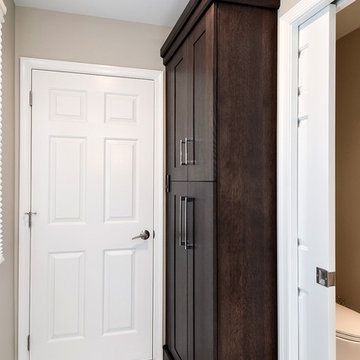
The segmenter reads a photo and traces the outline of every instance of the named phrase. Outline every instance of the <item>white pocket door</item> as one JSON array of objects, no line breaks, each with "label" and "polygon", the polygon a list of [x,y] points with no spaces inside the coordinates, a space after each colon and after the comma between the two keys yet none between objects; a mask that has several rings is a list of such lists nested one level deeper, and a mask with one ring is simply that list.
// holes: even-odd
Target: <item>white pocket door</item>
[{"label": "white pocket door", "polygon": [[[31,241],[31,303],[30,308],[31,360],[147,360],[152,358],[153,247],[153,167],[154,81],[47,71],[32,71],[33,96],[32,123],[32,211],[37,213],[32,218]],[[150,235],[147,240],[131,239],[139,234],[146,229]]]},{"label": "white pocket door", "polygon": [[331,5],[300,26],[299,32],[299,94],[298,165],[298,221],[299,299],[299,360],[332,360],[336,359],[335,342],[335,288],[332,283],[332,274],[335,270],[335,13],[336,9],[335,5]]}]

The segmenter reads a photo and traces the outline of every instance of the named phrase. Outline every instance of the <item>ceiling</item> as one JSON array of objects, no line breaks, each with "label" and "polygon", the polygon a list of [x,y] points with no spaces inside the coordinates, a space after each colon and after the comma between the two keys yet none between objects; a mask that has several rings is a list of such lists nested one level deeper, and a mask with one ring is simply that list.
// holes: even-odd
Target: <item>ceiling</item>
[{"label": "ceiling", "polygon": [[358,0],[353,3],[337,13],[337,39],[342,37],[359,28],[360,28],[360,0]]},{"label": "ceiling", "polygon": [[15,5],[20,6],[31,7],[84,15],[97,16],[107,18],[166,26],[173,26],[184,9],[189,0],[15,0]]}]

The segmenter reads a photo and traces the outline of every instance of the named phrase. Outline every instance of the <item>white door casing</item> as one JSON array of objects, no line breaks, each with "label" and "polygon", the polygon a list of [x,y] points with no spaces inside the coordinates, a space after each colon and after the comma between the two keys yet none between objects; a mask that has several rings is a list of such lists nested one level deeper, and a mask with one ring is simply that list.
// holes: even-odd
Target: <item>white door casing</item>
[{"label": "white door casing", "polygon": [[301,25],[299,29],[299,56],[298,137],[298,263],[299,311],[299,360],[336,360],[335,340],[336,336],[335,313],[335,287],[326,287],[317,283],[317,268],[325,269],[329,272],[335,272],[335,73],[336,5],[330,5]]},{"label": "white door casing", "polygon": [[[332,0],[301,0],[284,14],[279,16],[278,76],[278,208],[278,324],[279,360],[299,359],[299,337],[299,310],[298,283],[299,277],[298,254],[298,212],[299,208],[298,201],[298,103],[299,29],[301,25],[332,3]],[[330,59],[330,53],[321,55],[327,63]]]},{"label": "white door casing", "polygon": [[[109,76],[111,72],[116,74],[115,68],[96,68],[102,76],[97,75],[94,67],[84,65],[86,74],[32,70],[33,101],[32,112],[32,152],[31,211],[36,212],[32,219],[31,242],[30,313],[31,359],[98,359],[104,356],[109,359],[160,359],[162,332],[156,336],[154,329],[162,330],[162,304],[155,303],[162,298],[162,272],[162,266],[153,261],[162,262],[162,249],[154,245],[153,230],[159,231],[156,237],[162,248],[162,201],[155,205],[154,198],[158,201],[162,196],[162,184],[154,194],[154,177],[158,187],[162,174],[162,164],[155,164],[155,170],[161,173],[154,175],[154,121],[159,119],[159,87],[152,77],[156,72],[140,70],[136,77],[129,76],[133,70],[127,69],[128,78]],[[20,264],[19,279],[19,359],[28,358],[21,331],[26,330],[25,294],[21,286],[26,276],[26,268]],[[145,229],[152,235],[147,241],[130,239]],[[49,62],[48,66],[72,67],[70,63]],[[19,226],[24,231],[26,217],[21,216]],[[25,256],[20,233],[20,259]],[[162,140],[157,139],[156,152],[162,147]],[[22,203],[20,195],[20,215]]]}]

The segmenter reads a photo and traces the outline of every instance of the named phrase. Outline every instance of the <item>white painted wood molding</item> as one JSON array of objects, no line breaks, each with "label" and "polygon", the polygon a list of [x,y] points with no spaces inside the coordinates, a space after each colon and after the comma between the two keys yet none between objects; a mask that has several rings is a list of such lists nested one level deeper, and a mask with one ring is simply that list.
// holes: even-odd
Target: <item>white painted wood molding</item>
[{"label": "white painted wood molding", "polygon": [[297,219],[297,103],[298,97],[297,78],[299,26],[318,12],[330,4],[333,0],[300,0],[296,5],[279,18],[278,27],[278,145],[278,197],[277,201],[278,207],[278,346],[279,351],[278,360],[299,360],[298,328],[298,306]]},{"label": "white painted wood molding", "polygon": [[2,210],[2,25],[5,20],[5,15],[7,10],[2,0],[0,0],[0,265],[4,261],[3,246],[3,231]]}]

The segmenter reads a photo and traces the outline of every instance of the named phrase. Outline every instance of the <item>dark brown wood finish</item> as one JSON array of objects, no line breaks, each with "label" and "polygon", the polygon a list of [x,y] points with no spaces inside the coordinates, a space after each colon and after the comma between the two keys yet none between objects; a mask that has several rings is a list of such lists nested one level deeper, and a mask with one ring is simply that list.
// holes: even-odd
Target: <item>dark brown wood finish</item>
[{"label": "dark brown wood finish", "polygon": [[[214,18],[215,6],[213,5],[203,17],[169,63],[167,69],[167,171],[172,181],[215,181],[215,127],[214,106],[215,102],[214,73],[215,54],[214,49]],[[190,165],[180,165],[180,147],[182,148],[183,160],[185,160],[185,148],[187,146]],[[185,138],[189,140],[187,144],[179,145]]]},{"label": "dark brown wood finish", "polygon": [[218,246],[218,324],[219,359],[236,360],[277,360],[277,271],[276,250],[277,246],[276,229],[276,101],[277,15],[275,11],[246,6],[234,6],[230,4],[220,3],[218,11],[217,31],[218,37],[218,99],[217,103],[218,143],[218,188],[217,198]]},{"label": "dark brown wood finish", "polygon": [[213,182],[188,182],[188,196],[193,199],[189,208],[189,216],[190,230],[192,235],[189,240],[194,245],[190,252],[192,257],[193,299],[193,305],[194,327],[193,331],[194,347],[194,360],[212,360],[217,359],[216,316],[216,274],[214,270],[216,267],[216,184]]},{"label": "dark brown wood finish", "polygon": [[215,113],[214,109],[215,97],[214,77],[215,59],[214,45],[215,31],[215,5],[213,4],[190,34],[187,40],[188,52],[188,57],[192,65],[189,74],[189,123],[188,127],[189,133],[189,137],[194,140],[189,146],[190,158],[194,160],[194,165],[188,165],[188,181],[214,181],[216,164],[215,157]]},{"label": "dark brown wood finish", "polygon": [[[175,360],[184,360],[188,359],[188,312],[188,253],[184,247],[179,244],[180,231],[184,231],[184,222],[180,218],[180,196],[188,196],[188,187],[187,182],[173,182],[171,185],[171,190],[167,195],[167,238],[166,240],[167,262],[173,266],[167,266],[167,325],[167,345],[171,353]],[[184,211],[182,210],[181,216],[184,217]]]},{"label": "dark brown wood finish", "polygon": [[166,85],[167,100],[167,171],[173,181],[187,181],[187,167],[180,164],[180,140],[184,140],[188,136],[189,114],[189,82],[188,75],[191,70],[191,65],[187,53],[188,49],[184,44],[177,52],[167,67],[167,87]]},{"label": "dark brown wood finish", "polygon": [[164,344],[163,349],[164,360],[174,360],[174,359],[171,354],[166,344],[165,346]]},{"label": "dark brown wood finish", "polygon": [[[187,6],[172,30],[161,49],[161,55],[164,59],[164,64],[166,65],[180,45],[181,45],[190,32],[201,17],[207,10],[214,1],[215,0],[190,0]],[[217,3],[223,2],[253,6],[269,8],[274,9],[278,9],[280,5],[280,0],[218,0]]]},{"label": "dark brown wood finish", "polygon": [[[192,0],[164,45],[162,52],[167,69],[167,173],[171,175],[170,192],[167,196],[167,330],[164,357],[169,360],[277,360],[276,177],[276,88],[277,0]],[[179,195],[188,197],[186,216],[188,242],[194,247],[186,250],[179,244],[180,224]],[[195,157],[195,165],[177,166],[179,138],[194,138],[194,148],[189,147],[191,160]]]},{"label": "dark brown wood finish", "polygon": [[[216,337],[216,279],[214,271],[216,260],[216,247],[214,243],[216,238],[216,232],[215,211],[216,207],[215,182],[172,182],[170,191],[167,196],[167,262],[173,266],[167,266],[167,349],[175,360],[211,360],[216,359],[217,342]],[[184,239],[186,230],[187,248],[179,240],[180,230]],[[181,197],[187,197],[187,203],[183,202],[180,206]]]}]

